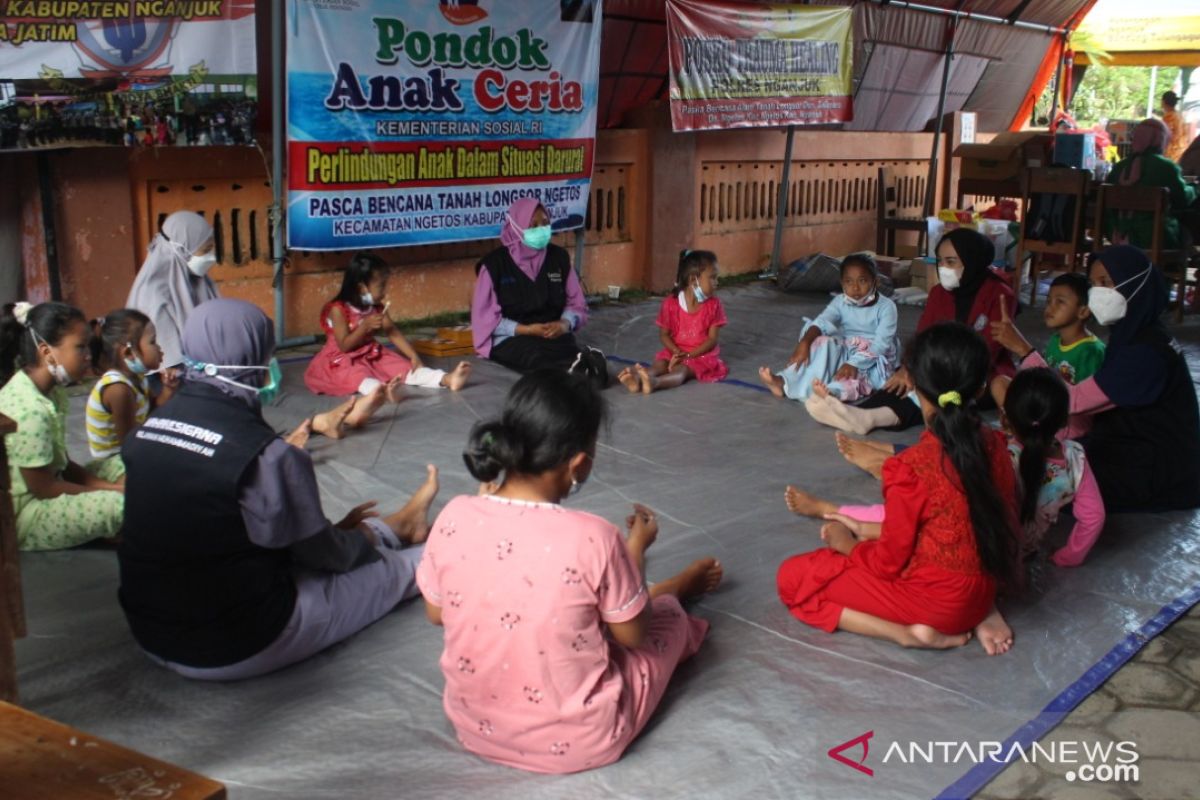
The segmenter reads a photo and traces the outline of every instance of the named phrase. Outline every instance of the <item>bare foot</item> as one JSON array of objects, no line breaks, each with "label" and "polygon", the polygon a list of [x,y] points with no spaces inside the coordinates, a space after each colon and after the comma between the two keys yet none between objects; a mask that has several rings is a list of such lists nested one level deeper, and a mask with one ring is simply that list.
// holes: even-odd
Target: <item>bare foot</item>
[{"label": "bare foot", "polygon": [[784,382],[782,378],[773,374],[768,366],[760,366],[758,373],[761,381],[771,392],[776,398],[784,398]]},{"label": "bare foot", "polygon": [[427,479],[413,495],[403,508],[383,518],[401,541],[411,544],[423,543],[429,535],[429,523],[428,516],[430,507],[439,489],[438,472],[435,466],[427,465]]},{"label": "bare foot", "polygon": [[385,392],[386,400],[391,403],[398,403],[404,399],[404,391],[405,379],[399,376],[395,376],[385,386]]},{"label": "bare foot", "polygon": [[632,367],[627,366],[617,374],[617,380],[631,393],[638,393],[641,389],[639,377]]},{"label": "bare foot", "polygon": [[654,377],[643,364],[637,364],[635,367],[640,384],[641,392],[648,395],[654,391],[656,387]]},{"label": "bare foot", "polygon": [[988,615],[975,629],[975,634],[988,656],[1004,654],[1011,648],[1013,641],[1013,632],[995,606]]},{"label": "bare foot", "polygon": [[814,379],[812,382],[812,386],[814,395],[823,399],[829,397],[830,393],[827,385],[822,381],[818,379]]},{"label": "bare foot", "polygon": [[[843,431],[863,436],[878,426],[875,412],[882,411],[895,416],[889,409],[874,409],[869,411],[849,406],[829,394],[815,393],[804,402],[806,409],[814,419],[821,423]],[[814,380],[814,390],[816,391],[818,382]]]},{"label": "bare foot", "polygon": [[949,649],[959,647],[967,643],[971,637],[970,633],[951,635],[944,634],[927,625],[916,624],[908,626],[907,630],[912,639],[904,642],[903,646],[928,649]]},{"label": "bare foot", "polygon": [[837,513],[837,506],[830,502],[822,500],[789,484],[785,491],[785,502],[789,510],[798,515],[803,516],[821,518],[826,514]]},{"label": "bare foot", "polygon": [[848,462],[872,475],[877,479],[882,479],[882,465],[893,453],[889,445],[884,445],[866,440],[854,439],[839,431],[834,437],[839,451]]},{"label": "bare foot", "polygon": [[682,601],[716,590],[723,577],[723,567],[717,559],[709,557],[694,562],[677,575],[653,585],[650,592],[653,598],[665,594],[673,594]]},{"label": "bare foot", "polygon": [[340,439],[344,435],[346,419],[354,408],[358,400],[358,396],[352,396],[331,410],[313,416],[311,420],[311,428],[313,432],[333,439]]},{"label": "bare foot", "polygon": [[454,369],[445,375],[443,379],[443,385],[451,391],[460,391],[466,384],[471,372],[471,364],[465,361],[458,363]]},{"label": "bare foot", "polygon": [[381,384],[367,395],[357,400],[353,408],[345,418],[345,424],[350,427],[357,428],[361,427],[367,423],[375,412],[381,407],[387,398],[388,388]]},{"label": "bare foot", "polygon": [[306,444],[312,433],[314,420],[310,418],[305,420],[285,437],[285,441],[290,445],[304,450]]}]

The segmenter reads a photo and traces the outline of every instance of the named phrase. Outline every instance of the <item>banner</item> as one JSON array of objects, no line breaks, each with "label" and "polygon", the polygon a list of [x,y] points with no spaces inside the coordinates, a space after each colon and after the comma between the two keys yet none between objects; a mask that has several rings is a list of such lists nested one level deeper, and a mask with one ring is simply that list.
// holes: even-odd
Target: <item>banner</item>
[{"label": "banner", "polygon": [[231,143],[252,140],[253,107],[257,97],[254,0],[3,0],[4,16],[0,18],[0,149],[101,144]]},{"label": "banner", "polygon": [[839,123],[853,119],[851,95],[852,62],[852,11],[851,7],[782,5],[755,5],[695,0],[668,0],[666,6],[672,123],[674,131]]},{"label": "banner", "polygon": [[288,20],[288,246],[305,250],[342,250],[496,238],[506,209],[515,199],[534,195],[542,201],[556,231],[583,227],[594,153],[601,15],[600,0],[451,0],[397,3],[389,0],[297,0],[296,18]]}]

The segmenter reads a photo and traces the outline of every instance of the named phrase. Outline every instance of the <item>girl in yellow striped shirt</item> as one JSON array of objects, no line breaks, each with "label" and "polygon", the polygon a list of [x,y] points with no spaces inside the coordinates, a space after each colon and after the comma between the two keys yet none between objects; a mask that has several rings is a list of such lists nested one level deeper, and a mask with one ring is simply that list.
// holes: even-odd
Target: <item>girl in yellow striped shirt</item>
[{"label": "girl in yellow striped shirt", "polygon": [[98,320],[92,345],[94,360],[99,362],[101,356],[108,367],[91,392],[86,407],[86,429],[90,453],[95,460],[93,468],[103,479],[123,484],[125,469],[119,455],[122,442],[133,429],[145,422],[152,407],[166,401],[173,389],[172,381],[164,379],[164,391],[153,400],[146,385],[145,376],[159,368],[163,355],[156,339],[155,327],[146,315],[131,308],[112,312]]}]

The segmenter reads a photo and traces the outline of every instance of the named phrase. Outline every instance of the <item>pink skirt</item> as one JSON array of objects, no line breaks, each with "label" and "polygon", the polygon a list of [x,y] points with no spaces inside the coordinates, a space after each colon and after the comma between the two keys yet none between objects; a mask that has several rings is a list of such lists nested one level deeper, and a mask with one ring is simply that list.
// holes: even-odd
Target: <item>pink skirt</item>
[{"label": "pink skirt", "polygon": [[[696,380],[703,382],[717,382],[725,379],[728,373],[728,369],[725,363],[719,358],[719,351],[714,350],[684,362],[695,376]],[[669,350],[663,349],[656,354],[655,359],[669,362],[672,354]]]},{"label": "pink skirt", "polygon": [[403,377],[411,371],[412,365],[408,359],[382,346],[370,344],[349,353],[342,352],[331,336],[324,347],[314,357],[305,371],[305,385],[314,393],[338,396],[356,393],[364,379],[373,378],[385,384],[397,376]]}]

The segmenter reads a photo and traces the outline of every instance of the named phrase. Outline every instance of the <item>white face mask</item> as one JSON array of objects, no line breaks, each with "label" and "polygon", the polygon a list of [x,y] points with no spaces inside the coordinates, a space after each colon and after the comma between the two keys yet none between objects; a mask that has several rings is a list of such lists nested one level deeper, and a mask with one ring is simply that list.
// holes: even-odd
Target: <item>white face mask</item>
[{"label": "white face mask", "polygon": [[194,255],[189,258],[187,264],[188,269],[195,275],[199,277],[204,277],[211,269],[217,261],[215,254],[211,252],[204,255]]},{"label": "white face mask", "polygon": [[948,291],[952,291],[960,286],[961,278],[957,271],[951,268],[938,266],[939,284]]},{"label": "white face mask", "polygon": [[[61,387],[65,387],[70,385],[74,382],[63,365],[56,360],[52,365],[48,360],[46,364],[49,371],[56,384]],[[36,344],[43,344],[52,349],[48,342],[39,335],[32,327],[28,329]]]},{"label": "white face mask", "polygon": [[368,291],[360,295],[360,299],[362,307],[372,307],[376,304],[372,293]]},{"label": "white face mask", "polygon": [[1148,279],[1151,267],[1143,272],[1133,276],[1115,287],[1093,287],[1089,289],[1088,298],[1088,308],[1099,325],[1109,326],[1124,318],[1127,312],[1127,299],[1118,290],[1119,286],[1123,286],[1141,277],[1142,281],[1130,295],[1130,299],[1138,293]]},{"label": "white face mask", "polygon": [[851,306],[861,307],[870,305],[876,298],[876,291],[873,290],[866,295],[860,298],[853,298],[843,292],[843,296],[846,303]]}]

